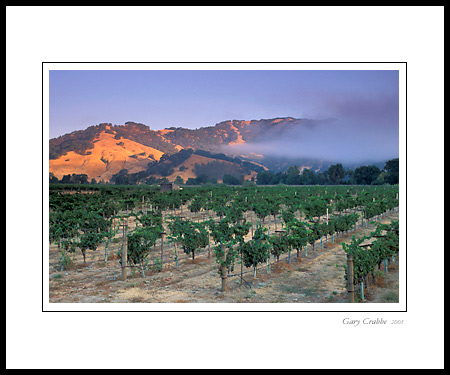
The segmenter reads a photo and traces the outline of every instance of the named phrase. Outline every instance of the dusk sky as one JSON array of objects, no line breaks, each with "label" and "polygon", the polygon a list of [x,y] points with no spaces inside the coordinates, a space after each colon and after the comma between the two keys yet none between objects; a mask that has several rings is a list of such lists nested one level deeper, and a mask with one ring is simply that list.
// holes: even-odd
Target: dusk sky
[{"label": "dusk sky", "polygon": [[[332,129],[322,129],[319,138],[312,132],[307,144],[321,145],[320,149],[337,153],[344,148],[358,156],[377,157],[398,157],[399,137],[399,75],[397,70],[150,70],[51,70],[50,74],[49,97],[49,138],[55,137],[101,123],[123,124],[128,121],[144,123],[154,130],[175,126],[189,128],[212,126],[219,122],[229,120],[257,120],[265,118],[288,117],[318,119],[335,118],[337,122]],[[316,146],[311,148],[311,152],[319,150]],[[334,146],[340,140],[339,148]]]}]

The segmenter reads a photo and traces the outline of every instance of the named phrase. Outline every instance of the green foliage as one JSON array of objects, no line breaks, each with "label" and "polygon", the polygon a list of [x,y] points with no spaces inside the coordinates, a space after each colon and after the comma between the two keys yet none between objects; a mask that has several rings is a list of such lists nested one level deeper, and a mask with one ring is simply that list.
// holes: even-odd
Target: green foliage
[{"label": "green foliage", "polygon": [[373,183],[377,179],[381,172],[381,171],[378,167],[371,165],[373,166],[363,166],[356,168],[353,175],[354,181],[357,184],[365,185],[369,185]]},{"label": "green foliage", "polygon": [[384,178],[387,183],[392,184],[398,184],[399,182],[399,158],[388,160],[385,164],[384,170],[387,174]]},{"label": "green foliage", "polygon": [[144,227],[148,228],[152,227],[156,229],[159,233],[163,231],[163,220],[162,215],[160,211],[153,211],[151,212],[146,213],[148,214],[143,214],[137,217],[138,222]]},{"label": "green foliage", "polygon": [[214,251],[217,264],[221,267],[226,267],[226,269],[232,268],[239,253],[239,247],[242,246],[244,237],[248,232],[250,227],[250,223],[242,222],[244,223],[234,223],[227,217],[217,223],[212,219],[208,221],[208,224],[212,238],[217,245],[214,247]]},{"label": "green foliage", "polygon": [[[367,275],[373,269],[377,263],[377,258],[374,253],[367,249],[359,246],[368,238],[366,237],[362,237],[358,239],[354,236],[353,236],[349,245],[342,242],[342,246],[345,252],[353,256],[353,262],[354,282],[355,284],[361,281],[363,277]],[[346,280],[347,278],[347,268],[346,270]]]},{"label": "green foliage", "polygon": [[274,178],[274,173],[270,171],[263,171],[265,170],[258,172],[257,177],[257,184],[260,185],[271,185]]},{"label": "green foliage", "polygon": [[208,223],[211,233],[212,237],[216,243],[226,243],[233,242],[234,238],[235,231],[231,219],[224,217],[226,218],[222,219],[217,223],[212,219],[208,221]]},{"label": "green foliage", "polygon": [[199,212],[204,205],[205,203],[204,199],[201,198],[203,197],[194,197],[191,202],[191,203],[188,207],[191,212],[195,213]]},{"label": "green foliage", "polygon": [[294,211],[292,209],[288,208],[289,209],[283,209],[281,212],[281,217],[286,227],[288,227],[290,224],[295,222],[296,220]]},{"label": "green foliage", "polygon": [[85,257],[85,251],[89,249],[90,250],[96,250],[99,245],[103,240],[108,230],[108,221],[102,216],[96,212],[89,212],[83,211],[79,213],[78,220],[79,228],[81,232],[76,243],[76,245],[81,249],[84,259]]},{"label": "green foliage", "polygon": [[[174,183],[178,185],[182,185],[184,184],[184,180],[179,176],[176,176],[175,181],[174,179]],[[181,172],[181,167],[180,170]]]},{"label": "green foliage", "polygon": [[223,180],[223,184],[237,185],[241,184],[237,176],[246,175],[247,171],[240,164],[232,163],[225,163],[221,161],[213,161],[203,164],[195,164],[194,171],[197,176],[204,175],[208,176],[208,179]]},{"label": "green foliage", "polygon": [[301,222],[297,220],[293,220],[295,221],[290,222],[287,226],[289,233],[288,238],[290,247],[294,249],[300,250],[307,245],[307,242],[310,230],[306,224]]},{"label": "green foliage", "polygon": [[224,174],[223,177],[223,183],[229,185],[240,185],[241,183],[241,181],[236,176],[229,174]]},{"label": "green foliage", "polygon": [[291,243],[288,236],[278,235],[274,235],[269,238],[269,242],[271,246],[271,253],[278,259],[279,259],[280,255],[287,252],[291,246]]},{"label": "green foliage", "polygon": [[328,175],[330,180],[332,184],[337,185],[338,185],[343,178],[344,178],[346,173],[342,165],[343,164],[338,163],[338,164],[333,165],[328,168]]},{"label": "green foliage", "polygon": [[[354,235],[349,245],[342,242],[342,246],[345,252],[353,256],[354,274],[354,282],[356,283],[361,282],[364,277],[375,269],[383,260],[387,259],[399,252],[398,221],[393,221],[389,224],[381,224],[377,225],[377,229],[368,236],[364,236],[358,239]],[[370,248],[360,246],[364,241],[372,238],[376,238]],[[347,279],[347,268],[345,278]],[[387,234],[382,235],[383,231]]]},{"label": "green foliage", "polygon": [[336,232],[338,233],[342,233],[347,231],[353,228],[357,222],[359,217],[359,215],[355,213],[356,214],[351,214],[339,216],[333,218],[329,221],[329,225],[333,226]]},{"label": "green foliage", "polygon": [[155,244],[157,240],[160,236],[160,229],[156,227],[142,227],[135,230],[127,235],[127,259],[130,264],[143,267],[149,254],[151,247]]},{"label": "green foliage", "polygon": [[[167,238],[172,242],[179,243],[185,252],[194,256],[201,249],[208,246],[208,233],[219,265],[231,269],[241,253],[245,264],[256,265],[266,260],[271,250],[275,256],[292,249],[302,250],[309,241],[315,241],[321,236],[345,232],[353,228],[359,217],[356,213],[345,213],[349,209],[363,210],[367,217],[398,206],[398,185],[368,186],[311,186],[295,187],[282,185],[269,187],[261,186],[225,186],[191,187],[178,191],[160,192],[157,188],[143,185],[129,186],[65,184],[50,185],[49,198],[49,241],[58,245],[62,255],[79,250],[96,249],[101,242],[110,243],[118,229],[111,230],[112,218],[123,220],[134,215],[140,227],[129,233],[130,263],[145,268],[149,250],[163,230],[163,215],[168,209],[189,207],[193,212],[213,210],[221,220],[196,223],[176,217],[167,217]],[[285,232],[281,244],[274,236],[271,241],[264,237],[263,226],[257,227],[253,238],[246,245],[244,239],[252,225],[243,218],[246,211],[256,214],[260,222],[274,214],[281,218]],[[374,250],[384,256],[398,250],[398,221],[396,225],[390,225],[388,230],[380,225],[378,233],[387,237],[380,237],[380,245],[374,245]],[[327,210],[334,213],[329,218],[328,225],[322,221]],[[304,222],[296,219],[297,213],[305,213],[308,220]],[[146,238],[144,231],[154,231],[154,238]],[[143,214],[143,197],[147,207],[153,210]]]},{"label": "green foliage", "polygon": [[186,220],[174,217],[169,223],[169,227],[171,232],[170,239],[180,244],[183,250],[187,254],[191,254],[193,260],[195,258],[195,252],[209,245],[209,233],[207,229],[207,223],[196,223],[189,220]]},{"label": "green foliage", "polygon": [[318,218],[326,214],[327,204],[326,200],[325,200],[321,198],[312,197],[306,201],[303,205],[303,209],[306,215],[310,217],[310,220],[314,220],[314,218]]},{"label": "green foliage", "polygon": [[271,212],[269,203],[265,200],[259,200],[251,204],[251,207],[253,211],[263,223],[265,219]]},{"label": "green foliage", "polygon": [[254,239],[247,242],[244,242],[239,245],[238,250],[242,255],[243,264],[247,267],[252,267],[256,268],[258,264],[266,262],[269,256],[270,246],[269,244],[263,241],[256,239]]}]

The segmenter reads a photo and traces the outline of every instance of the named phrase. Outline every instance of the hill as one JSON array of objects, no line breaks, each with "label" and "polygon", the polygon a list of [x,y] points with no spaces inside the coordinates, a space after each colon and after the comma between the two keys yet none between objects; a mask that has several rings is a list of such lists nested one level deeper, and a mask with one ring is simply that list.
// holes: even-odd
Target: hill
[{"label": "hill", "polygon": [[49,171],[60,180],[65,174],[85,174],[91,179],[109,181],[113,175],[126,168],[130,173],[138,172],[146,168],[150,161],[159,161],[161,157],[164,153],[159,150],[125,138],[119,140],[115,138],[113,134],[102,131],[92,141],[92,148],[86,149],[83,153],[79,151],[68,151],[64,154],[54,159],[49,159]]},{"label": "hill", "polygon": [[[243,180],[253,179],[258,171],[270,168],[282,169],[289,163],[279,163],[269,155],[263,155],[255,151],[254,146],[297,136],[300,130],[316,126],[318,121],[288,117],[247,121],[237,120],[224,121],[213,126],[194,129],[188,129],[180,127],[173,127],[161,130],[152,130],[149,126],[139,123],[127,122],[123,125],[114,125],[107,123],[91,126],[84,130],[77,131],[49,140],[49,172],[59,179],[68,174],[85,174],[90,181],[93,177],[98,181],[113,182],[118,181],[134,183],[148,182],[163,178],[173,181],[178,176],[185,181],[206,175],[213,180],[221,182],[225,173]],[[302,168],[311,168],[319,170],[323,163],[319,160],[298,159],[298,165]]]}]

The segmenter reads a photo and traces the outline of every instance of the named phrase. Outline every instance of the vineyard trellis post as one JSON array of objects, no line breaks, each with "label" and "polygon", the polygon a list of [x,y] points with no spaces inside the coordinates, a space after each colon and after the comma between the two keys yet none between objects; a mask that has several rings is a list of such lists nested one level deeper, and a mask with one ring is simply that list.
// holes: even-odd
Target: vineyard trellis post
[{"label": "vineyard trellis post", "polygon": [[162,233],[161,231],[161,266],[163,263],[163,253],[164,239],[164,235],[167,233],[163,231]]},{"label": "vineyard trellis post", "polygon": [[222,282],[222,292],[224,292],[228,291],[227,282],[227,268],[225,264],[226,260],[225,244],[221,244],[222,257],[222,261],[223,263],[220,267],[221,278]]},{"label": "vineyard trellis post", "polygon": [[126,220],[124,224],[122,224],[123,229],[122,250],[122,279],[124,282],[127,278],[127,243],[126,239],[128,223],[128,204],[127,206],[127,216]]},{"label": "vineyard trellis post", "polygon": [[243,253],[241,249],[240,251],[240,283],[241,287],[243,283]]},{"label": "vineyard trellis post", "polygon": [[347,254],[347,281],[348,301],[350,303],[354,303],[355,299],[354,290],[354,278],[353,261],[353,257],[351,254]]},{"label": "vineyard trellis post", "polygon": [[121,224],[121,225],[123,229],[122,248],[122,255],[121,259],[122,263],[122,280],[125,281],[127,277],[127,267],[126,269],[127,263],[127,243],[126,239],[127,231],[127,223],[126,223]]}]

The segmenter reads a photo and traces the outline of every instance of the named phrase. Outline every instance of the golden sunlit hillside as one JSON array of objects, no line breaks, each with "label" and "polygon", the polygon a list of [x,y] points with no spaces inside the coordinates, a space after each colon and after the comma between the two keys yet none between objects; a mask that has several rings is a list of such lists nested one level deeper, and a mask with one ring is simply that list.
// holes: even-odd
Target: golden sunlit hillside
[{"label": "golden sunlit hillside", "polygon": [[172,182],[178,177],[189,184],[222,182],[225,175],[232,176],[240,181],[256,179],[258,172],[270,170],[283,171],[291,164],[318,170],[324,166],[322,160],[277,157],[284,152],[284,142],[298,139],[301,132],[305,127],[312,128],[319,123],[311,120],[285,117],[280,118],[245,121],[241,120],[222,121],[213,126],[190,129],[179,127],[153,130],[145,124],[129,121],[122,125],[103,123],[50,139],[49,166],[50,178],[60,180],[65,176],[64,182],[70,181],[70,176],[76,175],[91,181],[120,184],[151,184],[168,180]]},{"label": "golden sunlit hillside", "polygon": [[146,169],[149,162],[160,159],[163,154],[161,151],[124,138],[119,140],[115,139],[113,134],[102,132],[94,141],[94,147],[86,152],[85,156],[72,151],[53,160],[49,160],[49,172],[53,173],[56,178],[60,179],[67,174],[86,174],[90,181],[93,177],[98,181],[102,180],[109,181],[113,175],[123,169],[127,169],[129,173],[135,173]]}]

